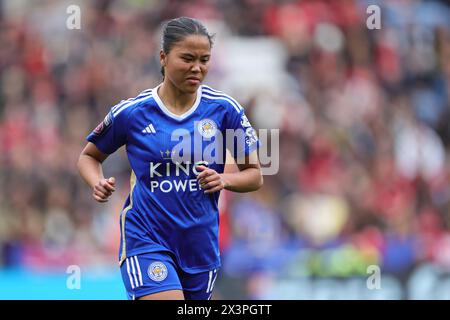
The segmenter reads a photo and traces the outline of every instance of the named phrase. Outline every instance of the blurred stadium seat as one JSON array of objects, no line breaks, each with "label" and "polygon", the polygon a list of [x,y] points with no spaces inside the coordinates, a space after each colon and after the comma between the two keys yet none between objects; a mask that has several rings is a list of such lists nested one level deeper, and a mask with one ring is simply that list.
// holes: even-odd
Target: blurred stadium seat
[{"label": "blurred stadium seat", "polygon": [[[116,177],[119,190],[107,205],[95,204],[85,183],[79,178],[75,164],[86,137],[114,104],[160,82],[158,57],[160,24],[164,19],[185,15],[201,19],[217,37],[207,83],[234,96],[242,104],[255,127],[280,129],[280,169],[277,175],[267,176],[262,190],[248,195],[226,193],[221,200],[221,244],[223,267],[216,284],[216,299],[450,299],[450,9],[448,1],[369,1],[361,0],[225,1],[57,0],[38,1],[0,0],[0,299],[126,299],[116,263],[119,241],[119,214],[128,190],[129,166],[123,150],[106,160],[105,173]],[[366,26],[368,4],[380,5],[382,17],[381,30],[369,30]],[[68,265],[79,265],[82,271],[81,290],[68,290],[66,285]],[[68,5],[81,6],[81,30],[66,29]],[[380,266],[381,288],[369,289],[370,265]]]}]

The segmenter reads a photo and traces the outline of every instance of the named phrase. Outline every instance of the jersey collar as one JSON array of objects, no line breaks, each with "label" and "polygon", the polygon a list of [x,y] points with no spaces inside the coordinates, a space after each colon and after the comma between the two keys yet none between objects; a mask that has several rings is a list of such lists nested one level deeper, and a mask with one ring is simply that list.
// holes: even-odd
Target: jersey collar
[{"label": "jersey collar", "polygon": [[163,84],[161,84],[156,87],[152,89],[152,95],[154,98],[159,108],[168,116],[174,119],[179,121],[183,120],[193,113],[197,108],[199,105],[201,100],[202,90],[201,91],[202,86],[200,86],[197,90],[197,94],[196,99],[192,107],[189,109],[184,113],[180,115],[177,115],[171,112],[164,104],[160,98],[157,92],[158,88]]}]

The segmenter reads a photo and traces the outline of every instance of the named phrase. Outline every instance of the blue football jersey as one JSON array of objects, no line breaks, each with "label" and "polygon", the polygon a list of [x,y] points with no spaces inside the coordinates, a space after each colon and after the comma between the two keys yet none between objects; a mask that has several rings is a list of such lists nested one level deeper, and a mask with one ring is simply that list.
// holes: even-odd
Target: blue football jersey
[{"label": "blue football jersey", "polygon": [[237,159],[249,154],[260,146],[260,142],[239,103],[228,95],[204,85],[198,88],[195,104],[182,116],[171,113],[159,97],[157,91],[158,87],[141,92],[137,97],[122,101],[113,107],[96,129],[88,135],[87,140],[95,144],[99,150],[106,154],[111,154],[124,144],[131,168],[130,192],[125,202],[120,218],[121,240],[119,258],[121,263],[128,257],[148,252],[164,251],[173,254],[182,270],[189,273],[203,272],[220,267],[220,259],[218,239],[218,227],[219,223],[218,204],[219,192],[206,195],[196,180],[197,172],[195,163],[202,163],[220,173],[224,171],[225,148],[231,150],[232,155]]}]

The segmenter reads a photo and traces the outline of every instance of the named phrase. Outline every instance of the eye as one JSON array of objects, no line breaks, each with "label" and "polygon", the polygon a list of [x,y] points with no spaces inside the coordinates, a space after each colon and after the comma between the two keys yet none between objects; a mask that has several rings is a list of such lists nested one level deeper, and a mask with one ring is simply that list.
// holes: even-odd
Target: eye
[{"label": "eye", "polygon": [[209,61],[209,57],[204,57],[206,58],[202,58],[201,61],[203,63],[207,63]]}]

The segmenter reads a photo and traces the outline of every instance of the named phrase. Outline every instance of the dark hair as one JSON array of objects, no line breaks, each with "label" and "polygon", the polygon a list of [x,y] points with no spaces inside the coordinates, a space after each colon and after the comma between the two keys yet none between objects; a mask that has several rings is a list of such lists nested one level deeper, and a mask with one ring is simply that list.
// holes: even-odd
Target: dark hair
[{"label": "dark hair", "polygon": [[[172,48],[176,43],[181,41],[185,38],[190,35],[201,35],[207,37],[211,46],[213,45],[213,35],[209,34],[205,26],[199,21],[195,19],[187,17],[180,17],[168,21],[164,23],[162,32],[161,45],[162,49],[165,54],[168,54]],[[164,67],[161,67],[161,72],[164,77]]]}]

